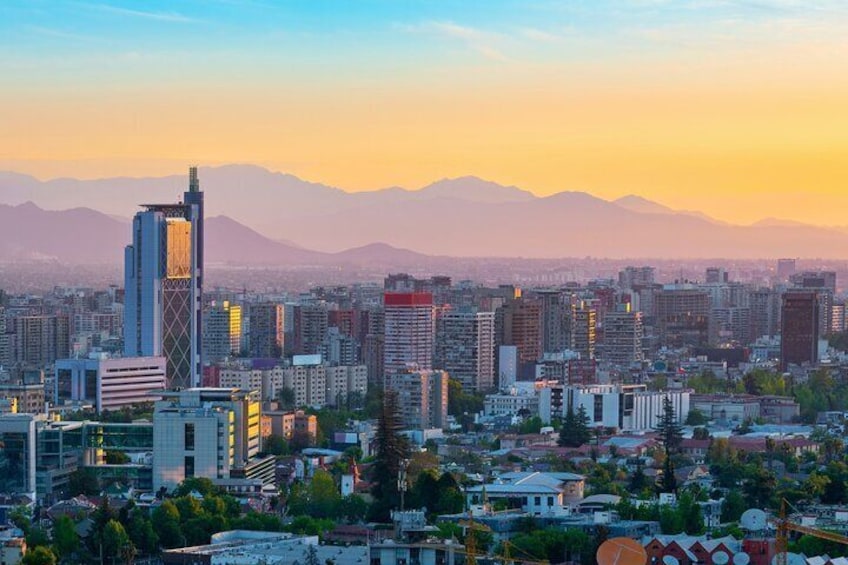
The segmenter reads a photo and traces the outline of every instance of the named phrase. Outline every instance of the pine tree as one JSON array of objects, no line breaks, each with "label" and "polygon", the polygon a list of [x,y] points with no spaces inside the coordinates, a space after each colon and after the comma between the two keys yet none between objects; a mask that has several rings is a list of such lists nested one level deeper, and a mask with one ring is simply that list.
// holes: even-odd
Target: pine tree
[{"label": "pine tree", "polygon": [[589,427],[590,422],[584,406],[579,407],[577,413],[574,412],[573,407],[569,405],[561,427],[558,441],[558,445],[565,447],[579,447],[587,443],[591,440],[591,431]]},{"label": "pine tree", "polygon": [[370,519],[378,521],[388,521],[390,517],[390,511],[400,506],[400,494],[398,488],[398,478],[403,460],[409,457],[409,448],[407,439],[399,433],[403,429],[399,416],[397,392],[386,390],[382,394],[382,400],[376,433],[376,459],[373,466],[372,481],[372,494],[375,500],[371,508]]},{"label": "pine tree", "polygon": [[666,396],[663,405],[663,414],[659,417],[659,421],[655,429],[659,436],[659,440],[664,449],[665,455],[662,478],[659,487],[662,492],[676,492],[677,488],[677,482],[674,473],[674,464],[672,458],[677,452],[683,437],[682,426],[678,423],[676,414],[672,403],[670,397]]}]

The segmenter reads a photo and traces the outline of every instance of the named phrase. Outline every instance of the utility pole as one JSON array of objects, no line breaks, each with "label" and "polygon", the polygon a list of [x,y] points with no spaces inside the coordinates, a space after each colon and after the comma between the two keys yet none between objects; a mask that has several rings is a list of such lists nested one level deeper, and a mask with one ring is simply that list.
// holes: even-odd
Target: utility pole
[{"label": "utility pole", "polygon": [[405,508],[405,493],[407,489],[407,470],[409,463],[409,459],[401,459],[398,472],[398,490],[400,494],[400,511],[403,512]]}]

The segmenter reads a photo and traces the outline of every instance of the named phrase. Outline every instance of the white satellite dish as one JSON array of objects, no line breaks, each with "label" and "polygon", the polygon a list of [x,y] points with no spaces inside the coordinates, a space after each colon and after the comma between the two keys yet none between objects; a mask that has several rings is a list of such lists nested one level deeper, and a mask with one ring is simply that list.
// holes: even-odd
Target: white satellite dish
[{"label": "white satellite dish", "polygon": [[733,560],[733,565],[749,565],[750,561],[750,556],[746,553],[741,553],[741,552],[734,555]]},{"label": "white satellite dish", "polygon": [[759,509],[749,509],[743,513],[740,519],[740,527],[749,531],[761,531],[767,528],[767,516],[765,512]]},{"label": "white satellite dish", "polygon": [[663,564],[666,565],[679,565],[679,560],[671,555],[667,555],[663,557]]},{"label": "white satellite dish", "polygon": [[[785,563],[788,565],[806,565],[807,561],[802,555],[795,553],[788,552],[785,555],[786,557]],[[782,553],[778,553],[780,554],[775,555],[771,562],[772,565],[777,565],[782,562],[780,558],[785,554]]]},{"label": "white satellite dish", "polygon": [[727,565],[730,560],[729,556],[726,552],[722,551],[718,551],[712,555],[712,562],[716,565]]}]

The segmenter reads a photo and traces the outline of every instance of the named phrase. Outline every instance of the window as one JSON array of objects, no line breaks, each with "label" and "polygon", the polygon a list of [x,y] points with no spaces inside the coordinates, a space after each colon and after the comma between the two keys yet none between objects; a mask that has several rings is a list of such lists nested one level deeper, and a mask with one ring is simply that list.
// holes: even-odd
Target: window
[{"label": "window", "polygon": [[603,422],[603,395],[598,394],[594,395],[593,414],[593,422]]},{"label": "window", "polygon": [[195,460],[194,456],[186,456],[184,460],[185,474],[185,478],[194,477],[195,473]]},{"label": "window", "polygon": [[536,496],[534,499],[534,505],[537,506],[537,507],[541,505],[541,498],[540,496]]},{"label": "window", "polygon": [[193,451],[195,448],[195,423],[186,423],[184,429],[184,449],[188,451]]},{"label": "window", "polygon": [[553,507],[554,505],[554,497],[550,496],[548,498],[548,505],[549,507]]}]

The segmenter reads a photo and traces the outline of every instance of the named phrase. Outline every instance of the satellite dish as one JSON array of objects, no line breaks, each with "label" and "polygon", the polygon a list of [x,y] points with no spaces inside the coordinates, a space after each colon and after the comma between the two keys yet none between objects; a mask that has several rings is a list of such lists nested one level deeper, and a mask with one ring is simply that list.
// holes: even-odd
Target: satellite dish
[{"label": "satellite dish", "polygon": [[663,564],[666,565],[679,565],[679,560],[673,556],[669,555],[667,555],[663,557]]},{"label": "satellite dish", "polygon": [[596,562],[600,565],[645,565],[647,558],[647,554],[645,550],[639,542],[633,539],[624,537],[617,537],[605,541],[598,549],[596,556]]},{"label": "satellite dish", "polygon": [[759,509],[749,509],[743,513],[740,519],[740,526],[744,529],[750,531],[761,531],[765,529],[767,525],[767,517],[765,512]]},{"label": "satellite dish", "polygon": [[750,561],[750,556],[746,553],[741,552],[734,555],[733,560],[733,565],[749,565]]},{"label": "satellite dish", "polygon": [[[784,562],[788,565],[806,565],[807,561],[802,555],[795,553],[787,552],[789,553],[780,553],[774,556],[771,562],[772,565],[777,565]],[[785,561],[781,561],[781,559],[785,554]]]},{"label": "satellite dish", "polygon": [[718,551],[712,555],[712,560],[715,565],[727,565],[730,560],[729,556],[726,552],[722,551]]}]

